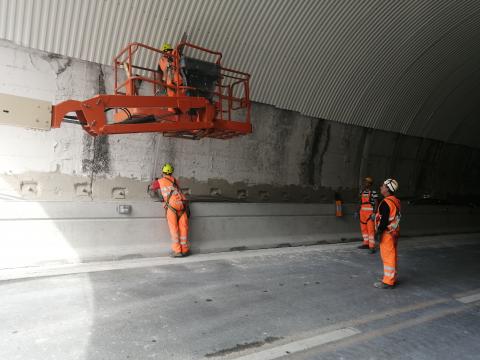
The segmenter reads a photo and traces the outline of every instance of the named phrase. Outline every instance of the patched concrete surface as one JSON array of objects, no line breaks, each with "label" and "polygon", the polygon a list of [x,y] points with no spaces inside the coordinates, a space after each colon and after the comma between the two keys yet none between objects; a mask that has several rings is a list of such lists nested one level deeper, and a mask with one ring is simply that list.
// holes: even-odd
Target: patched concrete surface
[{"label": "patched concrete surface", "polygon": [[472,238],[457,242],[433,238],[420,241],[407,240],[400,243],[399,286],[391,291],[372,288],[372,283],[380,276],[381,266],[378,256],[357,249],[352,244],[205,255],[198,261],[193,257],[140,268],[108,270],[1,282],[0,358],[5,359],[169,359],[254,359],[255,354],[273,354],[280,349],[301,349],[300,344],[311,344],[310,348],[283,354],[293,359],[476,359],[480,349],[477,335],[480,330],[479,302],[462,302],[457,299],[476,299],[474,295],[480,293],[479,262],[475,260],[480,252],[480,239]]}]

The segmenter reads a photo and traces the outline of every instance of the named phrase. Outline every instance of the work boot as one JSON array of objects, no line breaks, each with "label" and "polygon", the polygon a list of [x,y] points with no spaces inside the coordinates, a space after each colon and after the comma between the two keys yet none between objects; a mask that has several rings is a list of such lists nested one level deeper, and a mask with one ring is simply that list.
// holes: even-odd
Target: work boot
[{"label": "work boot", "polygon": [[385,283],[381,281],[373,283],[374,287],[381,289],[393,289],[394,287],[394,285],[390,285]]},{"label": "work boot", "polygon": [[363,244],[357,247],[359,249],[367,249],[370,247],[366,244]]},{"label": "work boot", "polygon": [[178,258],[183,257],[182,253],[174,252],[170,252],[170,257],[174,258]]},{"label": "work boot", "polygon": [[182,255],[184,257],[186,257],[190,255],[190,251],[185,251],[187,252],[183,252]]},{"label": "work boot", "polygon": [[370,248],[369,251],[370,254],[375,254],[376,253],[376,249],[374,248]]}]

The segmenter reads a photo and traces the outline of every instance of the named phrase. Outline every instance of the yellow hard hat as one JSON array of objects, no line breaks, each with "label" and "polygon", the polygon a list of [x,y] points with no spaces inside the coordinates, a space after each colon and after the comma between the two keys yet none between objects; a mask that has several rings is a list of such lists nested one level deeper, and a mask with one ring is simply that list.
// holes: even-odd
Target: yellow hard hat
[{"label": "yellow hard hat", "polygon": [[163,166],[162,171],[163,173],[169,175],[173,173],[174,172],[174,168],[173,167],[170,163],[167,163]]},{"label": "yellow hard hat", "polygon": [[173,50],[173,49],[170,43],[166,42],[162,45],[162,46],[161,50],[164,51],[169,51]]}]

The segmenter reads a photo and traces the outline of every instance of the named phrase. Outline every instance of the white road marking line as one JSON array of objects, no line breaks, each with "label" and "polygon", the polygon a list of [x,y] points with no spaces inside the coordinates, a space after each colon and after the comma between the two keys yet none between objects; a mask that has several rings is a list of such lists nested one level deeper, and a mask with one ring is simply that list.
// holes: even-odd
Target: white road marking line
[{"label": "white road marking line", "polygon": [[355,328],[343,328],[305,339],[296,341],[269,349],[236,358],[234,360],[273,360],[295,353],[303,351],[353,336],[361,333],[361,331]]},{"label": "white road marking line", "polygon": [[461,302],[466,304],[478,301],[480,301],[480,293],[476,293],[478,294],[474,294],[462,297],[461,297],[455,299]]},{"label": "white road marking line", "polygon": [[434,321],[446,316],[456,315],[461,312],[469,308],[462,305],[457,306],[459,307],[449,308],[425,315],[425,316],[416,317],[402,322],[397,322],[390,326],[384,327],[368,332],[359,334],[358,336],[348,338],[338,343],[332,343],[311,351],[311,353],[315,353],[316,358],[321,358],[320,354],[330,353],[339,349],[353,346],[359,344],[370,342],[374,339],[378,338],[406,329]]}]

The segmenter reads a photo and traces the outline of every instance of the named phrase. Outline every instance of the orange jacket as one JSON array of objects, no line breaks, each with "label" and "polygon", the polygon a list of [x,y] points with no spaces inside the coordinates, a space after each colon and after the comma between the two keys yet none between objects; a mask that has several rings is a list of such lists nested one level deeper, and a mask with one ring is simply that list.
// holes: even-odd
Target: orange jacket
[{"label": "orange jacket", "polygon": [[359,210],[360,218],[360,223],[365,224],[369,221],[373,220],[372,216],[374,212],[378,196],[376,192],[372,190],[365,189],[361,192],[360,197],[360,212]]},{"label": "orange jacket", "polygon": [[[387,231],[387,232],[397,236],[399,235],[400,228],[401,210],[401,204],[399,199],[392,195],[391,195],[384,198],[380,204],[376,215],[375,224],[376,230],[380,232]],[[388,208],[388,212],[385,213],[385,204]],[[386,214],[388,214],[388,218],[386,218]]]},{"label": "orange jacket", "polygon": [[187,200],[186,196],[182,193],[179,186],[177,180],[173,176],[169,175],[164,175],[163,177],[153,182],[151,188],[152,191],[160,190],[166,207],[169,205],[177,210],[181,210],[185,209]]}]

